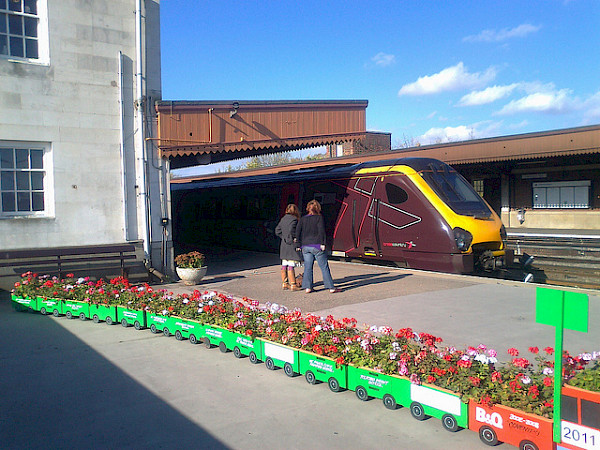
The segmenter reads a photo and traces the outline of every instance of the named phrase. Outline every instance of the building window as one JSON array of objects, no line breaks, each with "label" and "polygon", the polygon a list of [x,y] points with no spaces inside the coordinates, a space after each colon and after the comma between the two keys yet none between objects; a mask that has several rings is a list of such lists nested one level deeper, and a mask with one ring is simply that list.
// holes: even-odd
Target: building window
[{"label": "building window", "polygon": [[45,10],[45,2],[36,0],[0,0],[0,56],[7,57],[18,60],[42,62],[47,62],[47,26]]},{"label": "building window", "polygon": [[533,183],[533,208],[561,208],[565,209],[582,208],[589,208],[589,192],[592,181],[586,180],[579,181],[543,182]]},{"label": "building window", "polygon": [[474,190],[483,198],[484,196],[484,180],[474,180],[473,183]]},{"label": "building window", "polygon": [[48,167],[48,145],[14,145],[10,146],[0,143],[0,217],[32,216],[48,216]]}]

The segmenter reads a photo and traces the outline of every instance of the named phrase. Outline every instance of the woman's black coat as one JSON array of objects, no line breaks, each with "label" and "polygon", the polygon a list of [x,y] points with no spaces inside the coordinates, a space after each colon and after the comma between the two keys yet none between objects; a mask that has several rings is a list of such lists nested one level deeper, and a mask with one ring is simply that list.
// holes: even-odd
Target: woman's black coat
[{"label": "woman's black coat", "polygon": [[303,259],[301,255],[296,250],[296,243],[294,242],[296,235],[296,228],[298,220],[293,214],[286,214],[281,219],[275,229],[275,234],[281,239],[280,250],[280,258],[283,260],[302,261]]}]

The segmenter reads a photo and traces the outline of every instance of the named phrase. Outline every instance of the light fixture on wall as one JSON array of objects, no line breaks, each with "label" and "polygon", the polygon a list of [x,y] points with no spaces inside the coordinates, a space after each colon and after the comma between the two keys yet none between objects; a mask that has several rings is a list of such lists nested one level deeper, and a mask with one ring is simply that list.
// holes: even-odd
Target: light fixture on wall
[{"label": "light fixture on wall", "polygon": [[231,119],[233,117],[237,114],[239,106],[239,102],[234,102],[232,106],[233,106],[233,111],[232,109],[229,113]]}]

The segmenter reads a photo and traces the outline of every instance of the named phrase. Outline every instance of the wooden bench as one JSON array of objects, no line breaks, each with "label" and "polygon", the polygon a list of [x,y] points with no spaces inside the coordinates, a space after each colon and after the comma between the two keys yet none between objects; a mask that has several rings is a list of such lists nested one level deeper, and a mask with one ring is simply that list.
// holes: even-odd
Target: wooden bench
[{"label": "wooden bench", "polygon": [[10,277],[19,276],[23,273],[29,271],[36,272],[41,275],[56,275],[60,278],[64,278],[69,273],[98,278],[110,275],[119,275],[128,277],[133,268],[138,274],[147,274],[143,265],[143,257],[142,241],[130,243],[50,248],[24,249],[0,251],[0,277]]}]

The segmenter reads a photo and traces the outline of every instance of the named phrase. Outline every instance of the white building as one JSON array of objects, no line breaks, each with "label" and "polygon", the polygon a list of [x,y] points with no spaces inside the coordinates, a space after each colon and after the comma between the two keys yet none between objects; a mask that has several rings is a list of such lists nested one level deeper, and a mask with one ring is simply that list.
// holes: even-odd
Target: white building
[{"label": "white building", "polygon": [[169,217],[167,170],[156,152],[154,101],[161,99],[160,56],[160,0],[0,0],[0,153],[1,188],[0,209],[0,252],[19,249],[38,249],[136,242],[143,250],[148,263],[161,272],[169,267],[171,248],[169,226],[161,219]]}]

